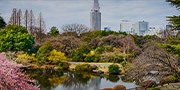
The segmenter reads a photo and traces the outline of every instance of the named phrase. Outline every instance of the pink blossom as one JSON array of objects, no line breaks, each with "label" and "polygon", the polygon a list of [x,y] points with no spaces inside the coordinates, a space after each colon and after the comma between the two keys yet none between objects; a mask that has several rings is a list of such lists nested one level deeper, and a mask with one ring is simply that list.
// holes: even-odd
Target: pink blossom
[{"label": "pink blossom", "polygon": [[34,83],[32,82],[34,81],[29,78],[28,77],[28,76],[21,72],[22,71],[18,68],[23,66],[24,65],[20,64],[15,63],[17,62],[7,60],[4,52],[2,53],[0,53],[0,90],[39,90],[39,88],[38,87],[28,83]]}]

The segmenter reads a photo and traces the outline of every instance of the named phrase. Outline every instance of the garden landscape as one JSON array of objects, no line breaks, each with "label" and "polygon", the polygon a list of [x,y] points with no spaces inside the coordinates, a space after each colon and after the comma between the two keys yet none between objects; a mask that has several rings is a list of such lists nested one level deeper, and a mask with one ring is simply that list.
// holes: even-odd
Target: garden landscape
[{"label": "garden landscape", "polygon": [[[47,30],[43,14],[40,12],[36,20],[32,10],[26,10],[22,13],[21,9],[12,8],[12,14],[7,23],[0,13],[0,90],[180,90],[180,16],[171,15],[166,17],[168,22],[172,25],[170,30],[163,30],[157,35],[144,35],[130,34],[130,33],[113,30],[102,30],[92,22],[96,21],[91,18],[91,24],[94,24],[93,28],[89,27],[84,24],[75,23],[62,25],[60,28],[53,26]],[[163,3],[168,3],[170,7],[175,7],[179,12],[180,6],[180,0],[167,0]],[[94,6],[91,13],[97,13],[97,17],[102,14],[97,10],[101,9],[98,6],[98,0],[94,0]]]}]

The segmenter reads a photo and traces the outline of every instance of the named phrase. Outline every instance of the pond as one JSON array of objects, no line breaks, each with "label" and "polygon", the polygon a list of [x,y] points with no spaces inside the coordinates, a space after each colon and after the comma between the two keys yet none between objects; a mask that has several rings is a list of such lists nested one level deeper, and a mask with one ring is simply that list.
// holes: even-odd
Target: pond
[{"label": "pond", "polygon": [[98,75],[94,73],[83,72],[79,72],[61,71],[54,71],[50,70],[46,71],[40,70],[26,70],[26,73],[32,78],[36,80],[35,83],[36,85],[40,85],[41,90],[96,90],[106,88],[111,88],[115,85],[120,84],[125,85],[127,89],[136,87],[135,82],[128,82],[124,79],[117,75],[112,75],[106,76]]}]

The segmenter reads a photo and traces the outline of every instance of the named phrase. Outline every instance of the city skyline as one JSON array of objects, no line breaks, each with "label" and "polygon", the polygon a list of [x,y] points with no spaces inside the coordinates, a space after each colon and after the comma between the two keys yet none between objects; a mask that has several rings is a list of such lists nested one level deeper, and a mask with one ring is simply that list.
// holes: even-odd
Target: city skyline
[{"label": "city skyline", "polygon": [[[44,19],[45,20],[47,29],[51,28],[53,26],[57,26],[60,30],[62,25],[67,24],[75,23],[84,24],[89,27],[90,27],[89,16],[90,18],[89,12],[92,8],[92,4],[93,0],[75,0],[77,1],[69,0],[61,0],[59,1],[55,0],[49,1],[51,0],[32,0],[34,1],[26,0],[28,1],[22,0],[15,0],[17,1],[9,0],[0,0],[0,6],[2,7],[0,11],[1,15],[6,20],[4,21],[8,22],[12,12],[13,8],[22,9],[23,14],[26,9],[30,10],[32,9],[35,15],[36,19],[37,19],[39,13],[42,12]],[[111,27],[112,30],[119,30],[119,25],[122,19],[123,20],[129,20],[132,22],[136,22],[144,20],[149,22],[149,26],[160,26],[164,29],[166,24],[167,24],[166,17],[167,16],[179,15],[179,11],[174,7],[170,6],[169,3],[165,2],[165,0],[153,0],[149,1],[143,0],[127,0],[129,1],[122,0],[116,1],[118,0],[110,0],[112,1],[106,0],[99,0],[99,3],[101,7],[102,19],[102,29],[105,27]]]}]

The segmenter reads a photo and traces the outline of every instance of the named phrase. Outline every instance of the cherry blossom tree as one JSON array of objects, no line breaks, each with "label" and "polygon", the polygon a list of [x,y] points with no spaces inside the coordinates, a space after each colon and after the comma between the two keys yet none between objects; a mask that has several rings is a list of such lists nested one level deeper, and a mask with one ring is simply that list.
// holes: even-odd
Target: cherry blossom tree
[{"label": "cherry blossom tree", "polygon": [[39,90],[39,88],[38,87],[31,84],[29,84],[34,82],[35,81],[27,77],[28,76],[21,72],[22,71],[18,68],[24,66],[21,64],[17,64],[16,62],[7,60],[5,54],[6,53],[0,53],[0,90]]}]

